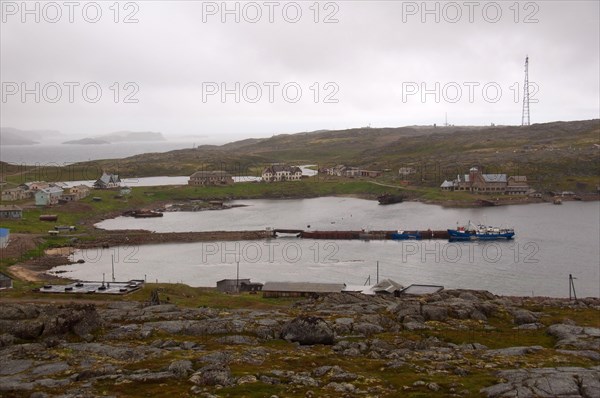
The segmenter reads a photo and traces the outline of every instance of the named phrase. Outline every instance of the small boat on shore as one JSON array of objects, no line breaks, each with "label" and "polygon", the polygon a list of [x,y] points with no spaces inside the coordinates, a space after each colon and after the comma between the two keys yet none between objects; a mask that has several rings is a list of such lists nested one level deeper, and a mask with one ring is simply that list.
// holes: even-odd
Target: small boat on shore
[{"label": "small boat on shore", "polygon": [[380,205],[385,205],[399,203],[403,202],[405,198],[405,196],[400,194],[383,194],[377,198],[379,202]]},{"label": "small boat on shore", "polygon": [[515,234],[514,229],[486,226],[481,224],[477,225],[473,225],[469,222],[468,226],[462,227],[457,227],[457,229],[448,229],[449,239],[454,241],[481,240],[509,240],[513,238]]},{"label": "small boat on shore", "polygon": [[137,210],[127,211],[123,213],[123,216],[127,216],[137,218],[146,218],[163,217],[163,213],[159,211],[142,209],[143,210]]}]

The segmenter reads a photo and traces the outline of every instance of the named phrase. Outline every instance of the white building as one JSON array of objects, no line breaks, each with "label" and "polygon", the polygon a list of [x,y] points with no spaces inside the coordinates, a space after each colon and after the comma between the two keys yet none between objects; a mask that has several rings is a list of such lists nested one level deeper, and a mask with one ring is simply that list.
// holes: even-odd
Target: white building
[{"label": "white building", "polygon": [[266,182],[294,181],[299,181],[302,177],[302,172],[300,168],[296,166],[280,165],[271,165],[263,170],[262,175],[262,180]]}]

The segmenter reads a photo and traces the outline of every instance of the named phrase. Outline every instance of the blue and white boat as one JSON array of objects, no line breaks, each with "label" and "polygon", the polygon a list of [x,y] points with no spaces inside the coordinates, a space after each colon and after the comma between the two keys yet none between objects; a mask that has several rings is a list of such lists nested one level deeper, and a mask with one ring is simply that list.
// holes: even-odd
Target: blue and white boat
[{"label": "blue and white boat", "polygon": [[462,241],[473,240],[509,240],[513,238],[515,234],[514,229],[510,228],[503,228],[481,225],[483,224],[473,225],[469,222],[468,226],[462,227],[457,227],[457,229],[448,229],[449,239]]},{"label": "blue and white boat", "polygon": [[421,235],[419,231],[400,231],[400,230],[389,235],[392,240],[422,240]]}]

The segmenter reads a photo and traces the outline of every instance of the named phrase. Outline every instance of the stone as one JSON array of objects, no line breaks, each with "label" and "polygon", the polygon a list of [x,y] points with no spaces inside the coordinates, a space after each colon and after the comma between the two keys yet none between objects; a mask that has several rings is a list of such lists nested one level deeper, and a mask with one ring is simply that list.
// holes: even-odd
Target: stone
[{"label": "stone", "polygon": [[169,365],[168,370],[174,374],[177,378],[183,378],[187,377],[189,373],[193,370],[192,367],[192,362],[188,360],[178,360],[174,361]]},{"label": "stone", "polygon": [[448,316],[448,310],[444,307],[439,306],[435,305],[424,305],[422,309],[422,314],[426,321],[443,321],[447,320]]},{"label": "stone", "polygon": [[537,317],[530,311],[522,309],[518,309],[520,310],[517,310],[513,313],[514,319],[515,324],[519,325],[536,323],[537,321]]},{"label": "stone", "polygon": [[306,375],[296,374],[290,378],[290,383],[304,386],[313,387],[318,387],[319,385],[318,381],[311,377]]},{"label": "stone", "polygon": [[350,383],[344,383],[330,382],[332,383],[328,383],[325,387],[327,389],[331,389],[337,392],[346,392],[351,393],[355,391],[356,390],[355,386]]},{"label": "stone", "polygon": [[369,323],[360,323],[354,325],[353,330],[355,333],[360,334],[367,337],[372,335],[375,334],[382,333],[384,330],[381,326]]},{"label": "stone", "polygon": [[427,383],[427,388],[432,391],[438,391],[440,390],[440,386],[436,383],[431,382],[433,383]]},{"label": "stone", "polygon": [[224,386],[228,386],[232,385],[234,381],[231,375],[229,367],[211,364],[204,367],[192,375],[189,379],[189,381],[196,385],[205,386],[214,386],[219,385]]},{"label": "stone", "polygon": [[492,350],[488,350],[486,354],[494,356],[520,356],[525,355],[530,353],[534,353],[538,351],[543,350],[543,347],[539,346],[529,346],[525,347],[512,347]]},{"label": "stone", "polygon": [[237,382],[238,385],[255,383],[258,381],[256,377],[252,375],[245,375],[247,376],[243,376],[238,379]]},{"label": "stone", "polygon": [[256,345],[257,343],[257,339],[252,337],[247,336],[235,335],[228,335],[230,336],[225,336],[218,339],[217,340],[218,342],[222,344],[235,345]]},{"label": "stone", "polygon": [[13,375],[24,371],[30,368],[35,363],[31,360],[27,359],[20,359],[12,360],[8,359],[4,359],[0,363],[0,376]]},{"label": "stone", "polygon": [[330,345],[334,344],[334,332],[330,325],[321,318],[310,316],[300,316],[285,324],[280,334],[281,338],[287,341],[293,342],[297,342],[302,345],[308,345],[321,344]]}]

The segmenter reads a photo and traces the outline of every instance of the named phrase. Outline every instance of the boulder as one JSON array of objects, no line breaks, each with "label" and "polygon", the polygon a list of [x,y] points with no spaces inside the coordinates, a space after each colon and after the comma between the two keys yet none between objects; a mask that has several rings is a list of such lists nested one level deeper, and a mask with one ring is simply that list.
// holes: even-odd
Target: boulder
[{"label": "boulder", "polygon": [[528,324],[532,324],[537,322],[537,317],[530,311],[522,309],[518,309],[520,310],[516,310],[513,314],[514,318],[514,323],[518,325]]},{"label": "boulder", "polygon": [[435,305],[424,305],[422,309],[422,314],[426,321],[445,321],[448,317],[448,310],[444,307],[439,306]]},{"label": "boulder", "polygon": [[324,320],[322,318],[310,316],[301,316],[294,319],[283,326],[280,336],[284,340],[292,342],[297,342],[302,345],[309,345],[320,344],[333,345],[335,340],[334,332],[331,326]]},{"label": "boulder", "polygon": [[192,367],[192,362],[188,360],[178,360],[173,362],[169,365],[168,370],[173,373],[176,377],[183,378],[187,377],[189,373],[193,370]]},{"label": "boulder", "polygon": [[235,381],[231,375],[229,367],[221,365],[211,364],[202,368],[191,376],[189,380],[191,383],[201,386],[214,386],[218,385],[223,386],[228,386],[233,385]]}]

